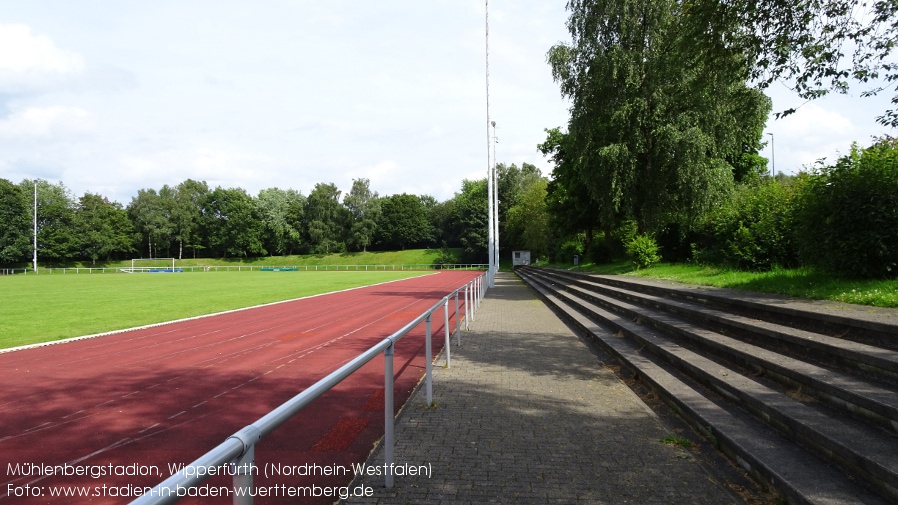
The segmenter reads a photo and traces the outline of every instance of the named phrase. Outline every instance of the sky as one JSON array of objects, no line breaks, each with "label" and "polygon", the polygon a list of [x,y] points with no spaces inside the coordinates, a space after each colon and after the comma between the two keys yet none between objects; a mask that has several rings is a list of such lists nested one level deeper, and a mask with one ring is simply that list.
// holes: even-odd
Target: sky
[{"label": "sky", "polygon": [[[16,182],[34,177],[65,184],[76,198],[90,191],[127,205],[140,189],[173,186],[189,178],[228,188],[239,187],[254,195],[266,188],[295,189],[307,196],[317,183],[332,183],[347,193],[354,179],[368,178],[371,189],[382,195],[409,193],[447,200],[460,191],[463,180],[487,177],[488,149],[484,0],[268,0],[261,2],[222,0],[156,0],[152,2],[97,0],[53,0],[31,1],[0,0],[0,177]],[[552,45],[567,40],[565,0],[494,0],[489,3],[489,117],[497,123],[496,157],[500,163],[533,163],[547,176],[553,167],[535,148],[545,137],[544,129],[566,125],[568,104],[553,81],[544,55]],[[777,172],[793,173],[821,158],[832,160],[848,151],[853,140],[865,146],[873,135],[889,133],[874,122],[891,98],[830,97],[803,105],[785,86],[775,84],[769,91],[776,111],[800,105],[797,114],[767,124],[773,140],[760,154],[773,158]]]}]

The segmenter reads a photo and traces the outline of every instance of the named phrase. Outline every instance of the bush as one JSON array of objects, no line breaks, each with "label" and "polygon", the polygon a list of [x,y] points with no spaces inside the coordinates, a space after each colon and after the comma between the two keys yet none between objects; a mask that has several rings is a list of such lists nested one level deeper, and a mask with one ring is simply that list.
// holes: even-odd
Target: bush
[{"label": "bush", "polygon": [[590,261],[596,264],[604,264],[611,263],[614,258],[614,250],[611,241],[604,233],[600,233],[592,242],[587,253]]},{"label": "bush", "polygon": [[767,180],[740,186],[729,200],[709,213],[701,224],[698,242],[699,255],[702,260],[746,270],[768,270],[776,266],[787,267],[798,266],[798,252],[793,231],[794,197],[795,191],[791,183]]},{"label": "bush", "polygon": [[627,246],[638,234],[638,223],[634,220],[624,220],[619,224],[617,228],[612,231],[611,236],[611,242],[612,252],[618,255],[621,253],[627,254]]},{"label": "bush", "polygon": [[839,159],[835,166],[822,168],[804,178],[799,195],[796,216],[796,229],[802,261],[831,273],[853,277],[872,278],[898,278],[898,139],[886,138],[861,151],[855,144],[850,154]]},{"label": "bush", "polygon": [[571,262],[574,255],[578,255],[582,260],[584,251],[585,234],[581,233],[570,237],[563,241],[558,248],[558,253],[559,257],[555,261],[564,262]]},{"label": "bush", "polygon": [[667,262],[685,262],[693,259],[693,245],[699,237],[697,233],[686,226],[679,223],[674,222],[666,224],[658,233],[656,239],[660,249],[664,251],[664,257]]},{"label": "bush", "polygon": [[627,255],[637,268],[647,268],[652,266],[661,260],[659,253],[659,248],[655,240],[650,236],[644,235],[637,235],[630,240],[626,245],[626,251]]}]

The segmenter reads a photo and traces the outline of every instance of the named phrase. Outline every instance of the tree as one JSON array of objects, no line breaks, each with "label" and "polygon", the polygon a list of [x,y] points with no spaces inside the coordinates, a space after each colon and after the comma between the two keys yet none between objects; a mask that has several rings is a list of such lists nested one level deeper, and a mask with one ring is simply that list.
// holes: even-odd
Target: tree
[{"label": "tree", "polygon": [[617,2],[571,0],[568,5],[571,12],[568,24],[573,43],[556,45],[547,53],[554,77],[572,103],[566,148],[579,173],[572,183],[585,185],[602,228],[610,230],[626,219],[634,219],[642,232],[654,232],[669,221],[693,222],[725,194],[732,187],[733,169],[726,160],[739,154],[765,120],[771,103],[760,91],[747,87],[745,64],[706,66],[699,55],[687,50],[692,42],[685,40],[681,29],[684,5],[674,0],[624,0]]},{"label": "tree", "polygon": [[31,200],[28,196],[33,195],[33,192],[26,192],[20,187],[5,179],[0,179],[0,223],[4,223],[0,228],[0,263],[15,263],[27,260],[30,247],[30,240],[32,231],[31,208],[27,203]]},{"label": "tree", "polygon": [[455,247],[459,246],[458,235],[453,229],[454,201],[451,199],[444,202],[438,202],[433,198],[433,203],[425,202],[425,207],[427,211],[427,218],[433,232],[434,245],[441,247]]},{"label": "tree", "polygon": [[[589,253],[593,247],[594,232],[600,228],[597,210],[599,203],[594,201],[590,192],[581,181],[582,174],[580,161],[573,153],[572,137],[558,128],[546,129],[547,137],[545,142],[537,146],[544,156],[548,156],[555,166],[546,189],[546,207],[554,240],[558,245],[580,234],[584,237],[586,252]],[[548,253],[554,257],[556,251],[550,249]]]},{"label": "tree", "polygon": [[[171,206],[168,198],[164,199],[153,189],[140,189],[127,207],[127,211],[137,231],[141,237],[141,241],[147,245],[147,258],[159,257],[159,250],[167,251],[174,227],[171,218]],[[167,189],[165,192],[167,196],[171,191]]]},{"label": "tree", "polygon": [[[717,65],[746,59],[750,67],[749,77],[763,87],[777,80],[784,81],[802,97],[809,100],[821,97],[832,91],[843,93],[848,92],[850,81],[867,87],[862,96],[875,95],[895,85],[898,80],[898,66],[893,53],[898,37],[898,3],[893,0],[866,1],[862,0],[691,0],[684,3],[685,18],[682,28],[692,50]],[[880,123],[893,128],[898,126],[898,93],[891,100],[893,107],[877,118]],[[779,113],[785,115],[795,111],[790,109]]]},{"label": "tree", "polygon": [[420,197],[404,193],[387,197],[381,199],[381,218],[377,226],[377,236],[380,244],[387,248],[404,250],[408,247],[432,242],[433,233],[427,217],[426,209]]},{"label": "tree", "polygon": [[205,202],[203,210],[203,216],[209,236],[209,245],[215,252],[223,257],[230,255],[247,257],[251,255],[266,255],[262,242],[262,222],[258,215],[254,201],[242,188],[232,188],[226,189],[218,187],[210,193]]},{"label": "tree", "polygon": [[283,190],[276,188],[261,190],[255,201],[259,215],[264,223],[264,241],[267,250],[281,255],[290,254],[300,245],[302,233],[302,214],[297,215],[294,210],[301,209],[306,199],[296,190]]},{"label": "tree", "polygon": [[497,164],[497,175],[498,209],[500,248],[506,253],[514,248],[514,244],[510,239],[507,228],[508,215],[509,209],[518,204],[523,191],[535,181],[541,178],[541,173],[537,167],[525,162],[519,169],[515,163],[507,166],[503,163]]},{"label": "tree", "polygon": [[345,251],[346,247],[344,238],[346,224],[348,219],[347,210],[340,203],[341,191],[333,184],[317,183],[306,200],[304,212],[305,228],[312,252],[318,254],[327,254]]},{"label": "tree", "polygon": [[506,229],[511,248],[530,250],[533,256],[538,257],[548,254],[551,234],[549,216],[546,203],[548,181],[544,178],[540,177],[522,189],[517,199],[517,203],[508,210]]},{"label": "tree", "polygon": [[174,206],[171,218],[174,229],[173,235],[179,246],[178,259],[183,259],[183,249],[192,249],[196,258],[196,251],[202,248],[202,235],[201,230],[203,204],[210,191],[206,182],[187,179],[178,185],[175,190],[174,201]]},{"label": "tree", "polygon": [[110,201],[98,194],[85,193],[79,200],[75,213],[74,225],[80,242],[80,249],[83,255],[91,259],[93,265],[101,257],[107,260],[115,253],[128,253],[133,251],[132,242],[133,228],[126,212],[119,203]]},{"label": "tree", "polygon": [[898,179],[898,139],[887,137],[878,140],[865,150],[855,144],[848,155],[841,157],[832,167],[820,167],[813,173],[802,177],[795,220],[800,256],[803,262],[841,276],[877,278],[898,278]]},{"label": "tree", "polygon": [[487,180],[485,178],[474,181],[463,179],[461,191],[454,196],[452,206],[454,213],[452,220],[454,229],[459,243],[463,249],[463,261],[474,263],[486,263],[488,252],[488,191]]},{"label": "tree", "polygon": [[367,251],[367,247],[372,244],[376,229],[376,224],[380,216],[380,202],[377,193],[370,190],[370,180],[366,179],[354,179],[352,189],[344,198],[343,203],[348,211],[350,220],[349,237],[350,244],[354,247],[360,247],[363,251]]},{"label": "tree", "polygon": [[54,184],[41,180],[34,181],[24,180],[20,185],[23,191],[29,193],[33,191],[34,183],[37,182],[38,204],[37,228],[38,256],[43,259],[59,262],[63,262],[74,257],[78,251],[78,239],[73,227],[74,215],[74,202],[68,190],[62,183]]}]

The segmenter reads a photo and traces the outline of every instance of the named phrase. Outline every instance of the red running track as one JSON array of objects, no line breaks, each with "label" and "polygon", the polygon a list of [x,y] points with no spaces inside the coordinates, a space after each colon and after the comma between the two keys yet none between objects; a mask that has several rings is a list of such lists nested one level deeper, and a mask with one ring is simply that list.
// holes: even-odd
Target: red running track
[{"label": "red running track", "polygon": [[[134,493],[133,488],[152,487],[170,474],[170,465],[187,464],[411,321],[451,291],[471,281],[480,272],[444,271],[433,275],[106,336],[0,354],[0,461],[3,474],[0,503],[127,503],[136,496],[108,496]],[[265,463],[295,465],[315,464],[340,470],[365,461],[375,441],[383,434],[383,358],[376,358],[256,445],[256,463],[263,472]],[[403,405],[425,372],[423,323],[397,343],[395,353],[396,407]],[[353,475],[267,476],[261,473],[255,477],[256,486],[283,495],[289,491],[284,486],[347,486]],[[443,310],[437,310],[433,317],[434,355],[443,347]],[[305,499],[267,496],[256,503],[332,503],[334,498]],[[231,485],[231,477],[210,477],[201,489],[210,491]],[[99,475],[48,475],[44,468],[58,465],[70,472],[92,472]],[[228,497],[185,499],[181,503],[231,503]],[[51,492],[87,492],[91,497],[52,497]],[[136,472],[153,475],[107,475]],[[454,316],[454,301],[450,303],[450,317]],[[460,296],[460,317],[465,308]],[[40,492],[41,496],[15,496]]]}]

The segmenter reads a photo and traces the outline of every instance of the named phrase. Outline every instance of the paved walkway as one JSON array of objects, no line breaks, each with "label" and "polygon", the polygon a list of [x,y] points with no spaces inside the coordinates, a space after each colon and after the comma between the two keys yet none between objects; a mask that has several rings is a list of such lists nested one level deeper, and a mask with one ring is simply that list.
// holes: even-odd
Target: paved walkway
[{"label": "paved walkway", "polygon": [[[613,503],[664,504],[675,503],[718,504],[740,503],[685,449],[659,442],[672,431],[627,387],[512,273],[499,273],[495,287],[489,291],[459,349],[453,343],[451,368],[434,367],[434,407],[426,408],[423,387],[412,397],[397,422],[395,456],[397,464],[430,465],[431,475],[397,476],[392,490],[384,489],[382,477],[367,477],[358,482],[374,487],[374,497],[351,499],[345,503],[376,504],[440,504],[525,503],[594,504]],[[384,464],[379,449],[369,458],[369,465]]]}]

